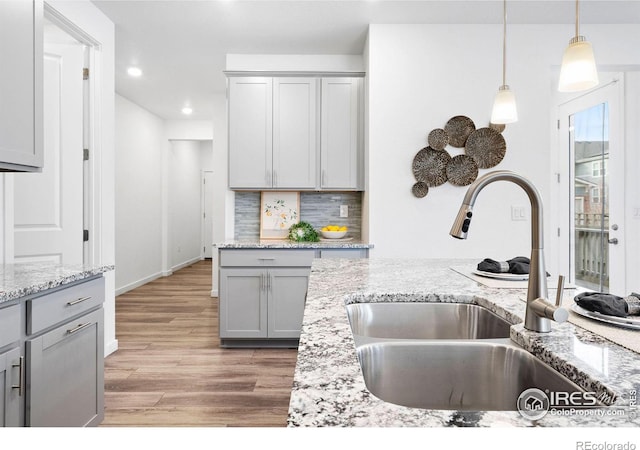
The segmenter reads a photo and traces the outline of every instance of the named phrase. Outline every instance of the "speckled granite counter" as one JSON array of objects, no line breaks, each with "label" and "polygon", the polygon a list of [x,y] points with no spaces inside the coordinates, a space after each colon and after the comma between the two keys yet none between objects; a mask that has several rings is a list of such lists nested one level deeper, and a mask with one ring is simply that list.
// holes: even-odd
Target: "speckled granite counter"
[{"label": "speckled granite counter", "polygon": [[26,296],[84,279],[109,271],[114,270],[114,266],[110,265],[98,266],[67,265],[40,262],[36,263],[24,263],[0,265],[0,304]]},{"label": "speckled granite counter", "polygon": [[224,249],[372,249],[374,245],[355,240],[322,240],[318,242],[294,242],[287,240],[273,240],[247,241],[236,240],[213,244],[215,248]]},{"label": "speckled granite counter", "polygon": [[[640,423],[635,407],[629,407],[629,395],[640,388],[640,355],[569,323],[553,324],[553,332],[543,334],[527,331],[520,323],[511,327],[512,339],[585,389],[614,396],[614,407],[566,416],[548,414],[537,422],[525,419],[516,411],[487,411],[465,412],[408,408],[379,400],[366,389],[358,360],[344,303],[397,301],[404,302],[418,301],[472,303],[484,306],[513,323],[523,322],[525,290],[487,288],[454,271],[449,267],[475,263],[470,261],[450,260],[406,260],[366,259],[362,260],[314,260],[310,280],[289,411],[288,425],[292,427],[347,426],[389,427],[408,426],[433,427],[468,426],[566,427],[581,426],[609,426],[638,427]],[[573,291],[567,290],[564,296],[573,296]],[[550,288],[550,297],[556,293]]]}]

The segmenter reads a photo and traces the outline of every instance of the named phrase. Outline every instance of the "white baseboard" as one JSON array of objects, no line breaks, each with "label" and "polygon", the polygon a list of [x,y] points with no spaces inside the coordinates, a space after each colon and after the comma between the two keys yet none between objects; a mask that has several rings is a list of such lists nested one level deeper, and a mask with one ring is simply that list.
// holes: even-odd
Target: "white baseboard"
[{"label": "white baseboard", "polygon": [[174,266],[170,269],[174,272],[183,268],[191,265],[201,260],[201,259],[200,255],[196,257],[191,259]]},{"label": "white baseboard", "polygon": [[111,354],[118,350],[118,341],[119,340],[115,339],[110,342],[105,344],[104,352],[104,356],[106,357]]},{"label": "white baseboard", "polygon": [[218,290],[211,290],[211,297],[218,297]]},{"label": "white baseboard", "polygon": [[116,289],[114,294],[117,296],[127,292],[161,277],[163,275],[159,272],[149,276],[136,281],[129,284]]},{"label": "white baseboard", "polygon": [[166,270],[161,273],[162,277],[165,277],[170,276],[174,273],[173,272],[172,270]]}]

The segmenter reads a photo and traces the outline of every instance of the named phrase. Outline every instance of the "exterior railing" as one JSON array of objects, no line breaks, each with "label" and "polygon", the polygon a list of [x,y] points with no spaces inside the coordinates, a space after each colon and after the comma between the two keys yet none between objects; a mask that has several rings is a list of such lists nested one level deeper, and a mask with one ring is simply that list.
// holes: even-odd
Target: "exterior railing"
[{"label": "exterior railing", "polygon": [[608,216],[605,216],[604,234],[601,231],[601,226],[602,214],[592,214],[576,213],[575,221],[575,266],[576,282],[582,281],[599,286],[602,273],[603,289],[609,286],[609,269],[608,265],[609,251],[608,238],[609,240],[608,221]]}]

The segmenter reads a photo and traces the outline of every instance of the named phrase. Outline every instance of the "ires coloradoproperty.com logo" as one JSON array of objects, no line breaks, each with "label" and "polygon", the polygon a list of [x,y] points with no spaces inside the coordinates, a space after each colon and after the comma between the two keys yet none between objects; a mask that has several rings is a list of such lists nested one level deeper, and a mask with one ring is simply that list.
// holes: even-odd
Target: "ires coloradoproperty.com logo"
[{"label": "ires coloradoproperty.com logo", "polygon": [[609,409],[595,408],[614,399],[604,398],[600,398],[593,392],[563,392],[545,391],[535,388],[531,388],[522,392],[519,396],[517,402],[517,408],[521,415],[526,418],[532,420],[539,420],[549,413],[556,415],[596,415],[600,416],[609,415],[624,415],[625,411],[617,409]]}]

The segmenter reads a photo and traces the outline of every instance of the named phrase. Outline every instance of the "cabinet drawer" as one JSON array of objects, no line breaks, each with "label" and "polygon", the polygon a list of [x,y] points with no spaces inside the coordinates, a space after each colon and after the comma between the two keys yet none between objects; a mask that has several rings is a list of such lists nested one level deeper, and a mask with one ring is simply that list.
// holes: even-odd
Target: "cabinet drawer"
[{"label": "cabinet drawer", "polygon": [[15,305],[0,309],[0,348],[20,340],[20,326],[21,322],[20,317],[20,305]]},{"label": "cabinet drawer", "polygon": [[356,259],[367,258],[367,249],[321,249],[320,252],[320,258],[339,258]]},{"label": "cabinet drawer", "polygon": [[220,266],[241,266],[268,267],[272,266],[301,267],[310,267],[315,255],[314,249],[294,250],[241,250],[236,249],[232,250],[220,250]]},{"label": "cabinet drawer", "polygon": [[54,325],[98,306],[104,302],[104,277],[99,278],[69,287],[50,294],[27,300],[27,334],[34,334]]}]

